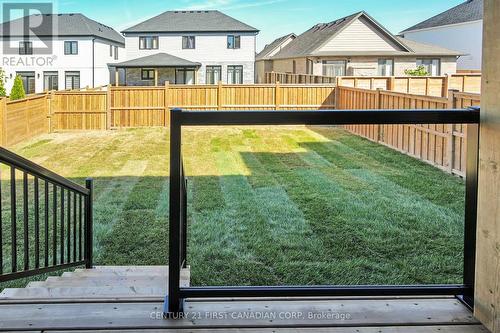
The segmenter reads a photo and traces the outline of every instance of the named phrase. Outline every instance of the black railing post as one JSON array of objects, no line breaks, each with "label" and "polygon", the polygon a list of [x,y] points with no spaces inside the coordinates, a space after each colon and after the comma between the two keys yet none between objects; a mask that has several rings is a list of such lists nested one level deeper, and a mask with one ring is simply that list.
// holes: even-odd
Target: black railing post
[{"label": "black railing post", "polygon": [[[474,305],[475,264],[476,248],[477,214],[478,190],[478,175],[479,153],[479,124],[467,124],[466,171],[465,215],[464,232],[464,260],[463,283],[467,290],[462,296],[462,300],[466,305],[472,309]],[[479,111],[479,108],[472,108],[470,110]]]},{"label": "black railing post", "polygon": [[171,114],[170,139],[170,178],[169,189],[170,193],[169,200],[169,262],[168,291],[166,302],[167,308],[163,310],[166,316],[174,315],[182,311],[182,302],[179,291],[180,287],[181,253],[181,245],[180,241],[181,233],[181,162],[181,125],[180,118],[182,111],[179,109],[172,109]]},{"label": "black railing post", "polygon": [[181,251],[182,255],[181,258],[182,268],[187,268],[187,180],[185,176],[184,166],[183,165],[181,157],[182,178],[181,181],[182,191],[181,196],[182,194],[182,218],[181,223],[182,221],[181,240]]},{"label": "black railing post", "polygon": [[85,258],[85,265],[87,269],[93,268],[93,189],[94,185],[93,183],[93,179],[86,179],[86,187],[89,191],[89,194],[85,198],[85,249],[84,254]]}]

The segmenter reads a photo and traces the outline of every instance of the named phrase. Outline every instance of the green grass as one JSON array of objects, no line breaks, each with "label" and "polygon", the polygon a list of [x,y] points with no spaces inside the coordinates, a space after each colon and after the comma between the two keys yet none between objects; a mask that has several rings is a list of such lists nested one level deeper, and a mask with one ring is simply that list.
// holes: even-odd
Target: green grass
[{"label": "green grass", "polygon": [[[185,129],[183,151],[188,180],[189,260],[193,285],[381,284],[459,283],[462,272],[464,181],[405,155],[334,128],[276,127],[211,128]],[[168,131],[163,129],[134,129],[112,132],[49,135],[13,148],[16,152],[80,183],[88,176],[95,178],[95,263],[101,265],[167,265],[168,238]]]}]

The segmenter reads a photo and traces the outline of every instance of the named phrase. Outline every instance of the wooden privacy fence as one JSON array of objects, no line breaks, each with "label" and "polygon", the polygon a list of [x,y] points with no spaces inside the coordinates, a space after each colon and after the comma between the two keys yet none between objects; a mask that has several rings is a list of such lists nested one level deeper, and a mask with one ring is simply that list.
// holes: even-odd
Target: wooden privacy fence
[{"label": "wooden privacy fence", "polygon": [[171,85],[167,84],[163,87],[137,87],[129,86],[108,88],[109,104],[109,124],[110,128],[125,127],[150,126],[169,126],[169,110],[173,108],[180,108],[188,110],[284,110],[331,109],[335,108],[335,94],[333,85],[282,85],[278,84],[268,85],[227,85],[223,84],[213,85]]},{"label": "wooden privacy fence", "polygon": [[265,72],[265,83],[270,84],[274,84],[278,82],[285,84],[299,84],[332,83],[336,83],[336,77],[321,76],[309,74],[297,74],[287,73],[269,72]]},{"label": "wooden privacy fence", "polygon": [[430,96],[447,97],[448,90],[452,89],[463,92],[476,93],[480,93],[481,87],[481,74],[455,74],[447,76],[427,77],[413,77],[405,76],[395,77],[375,76],[371,77],[367,76],[355,76],[329,77],[301,74],[266,72],[266,83],[302,83],[306,84],[315,83],[334,83],[335,85],[366,89],[381,89],[398,92]]},{"label": "wooden privacy fence", "polygon": [[44,133],[48,133],[49,129],[49,122],[48,118],[49,102],[47,94],[34,95],[24,99],[14,101],[10,101],[6,98],[1,98],[0,105],[0,144],[3,146],[8,146],[16,144],[22,141]]},{"label": "wooden privacy fence", "polygon": [[[419,159],[448,172],[465,177],[466,139],[466,125],[428,124],[424,125],[353,125],[345,126],[346,129],[353,133],[382,144]],[[414,95],[381,90],[373,90],[344,87],[338,87],[336,92],[339,109],[444,109],[465,108],[471,106],[479,106],[481,95],[454,91],[450,90],[448,98]]]},{"label": "wooden privacy fence", "polygon": [[337,85],[365,89],[382,89],[390,91],[428,96],[447,97],[449,90],[457,90],[461,92],[476,93],[480,93],[481,87],[481,74],[454,74],[449,76],[427,77],[411,77],[407,76],[397,77],[339,77],[337,80]]},{"label": "wooden privacy fence", "polygon": [[223,85],[166,85],[162,87],[114,87],[108,86],[106,90],[54,91],[32,96],[22,100],[11,102],[4,98],[0,106],[0,115],[1,145],[9,146],[37,135],[54,131],[77,130],[102,130],[125,127],[160,126],[169,126],[169,110],[176,107],[191,110],[284,110],[331,109],[335,108],[335,90],[332,84],[314,85]]}]

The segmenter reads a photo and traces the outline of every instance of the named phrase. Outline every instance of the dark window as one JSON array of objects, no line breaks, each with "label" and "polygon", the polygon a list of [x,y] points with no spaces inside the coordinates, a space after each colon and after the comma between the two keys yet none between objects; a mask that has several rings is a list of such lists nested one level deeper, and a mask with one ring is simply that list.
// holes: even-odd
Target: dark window
[{"label": "dark window", "polygon": [[139,38],[139,49],[144,49],[148,50],[153,49],[158,49],[158,36],[144,36]]},{"label": "dark window", "polygon": [[228,84],[242,84],[243,82],[243,66],[228,66],[228,78],[227,80]]},{"label": "dark window", "polygon": [[33,53],[33,49],[32,42],[26,41],[20,41],[19,44],[19,55],[32,55]]},{"label": "dark window", "polygon": [[141,79],[144,80],[153,80],[155,76],[155,70],[153,69],[142,69],[141,72]]},{"label": "dark window", "polygon": [[206,66],[206,84],[217,84],[221,79],[222,70],[221,66]]},{"label": "dark window", "polygon": [[306,73],[312,75],[314,71],[314,64],[312,60],[308,59],[307,60],[306,69]]},{"label": "dark window", "polygon": [[64,51],[65,55],[74,55],[78,54],[78,42],[76,41],[65,41],[64,44]]},{"label": "dark window", "polygon": [[118,52],[118,47],[116,46],[114,46],[114,60],[118,60],[119,57]]},{"label": "dark window", "polygon": [[44,72],[44,89],[45,91],[54,90],[58,90],[58,73],[56,72]]},{"label": "dark window", "polygon": [[113,57],[113,45],[110,45],[110,57]]},{"label": "dark window", "polygon": [[183,36],[182,39],[182,48],[185,49],[195,49],[195,36]]},{"label": "dark window", "polygon": [[71,90],[80,88],[80,72],[65,72],[65,89],[69,89]]},{"label": "dark window", "polygon": [[23,83],[23,86],[26,94],[34,94],[36,89],[35,86],[35,72],[18,72],[15,74],[20,76]]},{"label": "dark window", "polygon": [[175,83],[178,84],[194,84],[195,82],[195,70],[193,69],[184,68],[182,69],[176,69],[176,74]]},{"label": "dark window", "polygon": [[228,35],[227,40],[227,48],[230,49],[240,49],[241,43],[241,36],[237,35]]}]

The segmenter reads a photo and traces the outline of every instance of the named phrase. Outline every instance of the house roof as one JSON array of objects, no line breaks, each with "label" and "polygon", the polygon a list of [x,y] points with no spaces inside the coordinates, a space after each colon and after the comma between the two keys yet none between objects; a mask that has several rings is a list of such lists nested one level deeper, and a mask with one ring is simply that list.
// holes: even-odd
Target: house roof
[{"label": "house roof", "polygon": [[268,56],[272,51],[281,46],[283,42],[284,42],[289,38],[293,38],[294,40],[297,36],[293,33],[291,33],[284,36],[279,37],[269,44],[266,45],[263,50],[256,55],[256,60],[261,60],[266,58],[270,58]]},{"label": "house roof", "polygon": [[[425,56],[429,55],[454,56],[464,55],[459,52],[428,44],[419,43],[395,36],[376,21],[365,12],[359,12],[328,23],[323,23],[317,24],[296,38],[270,59],[282,59],[313,56],[413,56],[418,55]],[[318,49],[341,32],[353,22],[362,17],[363,17],[377,29],[390,41],[399,48],[391,51],[318,51]]]},{"label": "house roof", "polygon": [[411,31],[424,29],[448,25],[480,20],[483,18],[483,0],[469,0],[452,8],[446,11],[428,19],[413,26],[401,32],[402,33]]},{"label": "house roof", "polygon": [[197,62],[192,62],[188,60],[181,58],[165,53],[159,53],[151,55],[134,59],[119,63],[113,63],[108,65],[111,67],[194,67],[201,66],[201,64]]},{"label": "house roof", "polygon": [[122,31],[122,33],[166,32],[254,32],[258,32],[259,30],[216,10],[202,10],[198,11],[167,11],[161,14]]},{"label": "house roof", "polygon": [[[124,45],[125,41],[124,37],[112,28],[91,19],[80,13],[68,14],[34,14],[0,24],[0,36],[4,37],[8,36],[15,37],[49,37],[60,36],[83,37],[95,37],[115,42]],[[27,20],[30,27],[35,27],[26,32],[24,27]]]},{"label": "house roof", "polygon": [[406,50],[406,46],[399,41],[399,40],[365,12],[362,11],[336,20],[328,23],[323,23],[317,24],[305,32],[300,35],[293,41],[286,46],[277,54],[272,58],[291,58],[318,55],[315,51],[328,41],[339,33],[356,20],[363,16],[369,21],[383,34],[395,44],[400,46],[402,50]]}]

